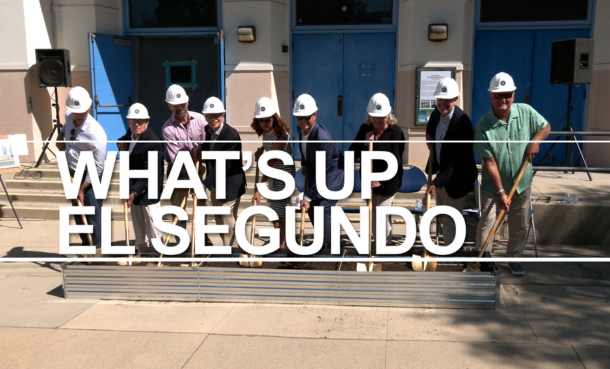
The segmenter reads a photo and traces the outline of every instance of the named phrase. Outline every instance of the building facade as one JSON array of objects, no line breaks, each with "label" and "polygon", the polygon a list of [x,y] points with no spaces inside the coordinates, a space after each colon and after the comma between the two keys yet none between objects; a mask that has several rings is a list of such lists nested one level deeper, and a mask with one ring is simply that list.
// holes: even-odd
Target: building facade
[{"label": "building facade", "polygon": [[[200,111],[207,96],[219,96],[226,102],[227,122],[238,130],[243,140],[258,140],[250,126],[256,101],[264,95],[277,101],[281,116],[295,128],[290,108],[300,93],[311,93],[320,108],[318,119],[341,140],[352,140],[365,117],[368,98],[379,91],[385,93],[393,103],[395,113],[408,141],[404,162],[423,166],[428,155],[425,140],[425,106],[417,99],[422,87],[419,68],[450,71],[463,91],[457,103],[476,122],[490,107],[487,86],[493,74],[503,71],[513,75],[517,88],[515,102],[528,102],[550,121],[554,131],[566,126],[567,85],[550,85],[551,47],[553,41],[575,38],[595,38],[592,83],[572,86],[573,130],[610,131],[610,124],[603,113],[610,82],[610,40],[603,35],[610,34],[610,0],[537,1],[443,0],[239,0],[1,0],[0,23],[0,79],[2,100],[0,134],[26,133],[28,140],[44,141],[52,131],[55,111],[52,105],[54,88],[39,88],[35,49],[69,49],[73,86],[84,86],[96,99],[94,114],[106,130],[111,141],[126,132],[125,112],[132,102],[145,103],[151,114],[151,127],[158,131],[170,114],[164,101],[166,87],[173,82],[184,85],[190,97],[189,110]],[[590,166],[610,166],[610,145],[590,143],[585,145],[586,160]],[[430,25],[447,25],[447,40],[439,42],[429,41]],[[35,161],[42,151],[42,142],[29,145],[30,156],[21,161]],[[254,32],[255,42],[239,42],[238,29]],[[60,120],[68,87],[59,87]],[[565,145],[559,145],[553,155],[562,159]],[[243,150],[253,150],[261,144],[246,143]]]}]

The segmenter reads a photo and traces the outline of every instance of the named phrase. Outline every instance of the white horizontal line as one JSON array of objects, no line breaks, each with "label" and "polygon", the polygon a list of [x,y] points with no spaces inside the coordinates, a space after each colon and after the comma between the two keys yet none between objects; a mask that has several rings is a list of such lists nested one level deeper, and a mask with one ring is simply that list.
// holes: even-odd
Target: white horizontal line
[{"label": "white horizontal line", "polygon": [[[487,258],[469,257],[438,257],[434,258],[418,258],[417,261],[456,262],[558,262],[562,263],[571,262],[610,262],[610,257],[544,257],[540,258],[526,257],[514,258],[498,257]],[[319,257],[257,257],[256,260],[267,262],[338,262],[351,263],[355,262],[396,263],[410,262],[415,260],[411,257],[343,257],[337,256]],[[128,257],[125,256],[121,257],[110,257],[94,258],[72,257],[60,258],[62,257],[40,258],[10,257],[0,258],[0,262],[41,262],[45,263],[78,262],[107,262],[130,261]],[[149,257],[145,258],[132,258],[131,260],[135,262],[198,262],[236,262],[245,261],[249,259],[234,257],[216,257],[212,258],[206,257],[185,258],[175,257]]]},{"label": "white horizontal line", "polygon": [[[407,143],[489,143],[525,143],[536,142],[553,144],[557,141],[533,140],[457,140],[453,141],[433,140],[407,140],[403,141],[391,140],[377,140],[373,143],[396,143],[400,142]],[[262,140],[240,140],[206,141],[196,141],[190,140],[178,141],[150,140],[145,143],[201,143],[205,142],[240,143],[262,143]],[[360,140],[356,141],[348,140],[292,140],[288,141],[284,140],[277,140],[274,142],[299,143],[315,142],[338,143],[370,143],[370,140]],[[96,141],[83,140],[79,141],[51,141],[49,142],[64,143],[93,143],[97,142],[114,143],[119,143],[140,142],[133,140],[111,141]],[[610,140],[586,140],[579,142],[583,143],[610,143]],[[46,140],[33,140],[26,142],[30,143],[46,143]],[[556,143],[564,143],[570,144],[574,142],[570,140],[566,141],[561,141]]]}]

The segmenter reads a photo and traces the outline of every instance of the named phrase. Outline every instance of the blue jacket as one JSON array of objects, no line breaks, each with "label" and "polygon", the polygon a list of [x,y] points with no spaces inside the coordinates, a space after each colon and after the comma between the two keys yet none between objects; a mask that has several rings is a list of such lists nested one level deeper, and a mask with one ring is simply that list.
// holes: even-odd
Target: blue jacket
[{"label": "blue jacket", "polygon": [[[326,187],[330,190],[335,191],[342,190],[344,183],[343,156],[337,143],[323,142],[313,142],[316,141],[334,141],[335,139],[332,133],[319,123],[316,122],[312,128],[308,138],[306,155],[303,155],[302,148],[302,143],[298,144],[301,155],[301,165],[306,168],[307,174],[307,190],[305,195],[313,201],[320,198],[317,188],[316,179],[316,170],[324,170],[326,174]],[[316,164],[316,151],[322,151],[326,152],[326,167],[321,167]],[[303,140],[303,133],[300,127],[296,127],[299,136],[299,140]]]}]

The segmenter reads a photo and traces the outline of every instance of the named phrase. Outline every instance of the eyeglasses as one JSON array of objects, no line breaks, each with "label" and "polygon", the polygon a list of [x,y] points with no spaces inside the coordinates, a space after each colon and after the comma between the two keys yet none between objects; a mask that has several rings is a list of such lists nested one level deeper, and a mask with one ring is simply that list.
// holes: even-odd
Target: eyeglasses
[{"label": "eyeglasses", "polygon": [[217,119],[224,115],[222,114],[216,113],[218,114],[205,114],[206,121],[208,119]]},{"label": "eyeglasses", "polygon": [[261,118],[263,119],[258,119],[259,123],[268,123],[273,122],[273,118]]},{"label": "eyeglasses", "polygon": [[298,120],[310,120],[312,118],[313,114],[312,115],[304,117],[305,116],[299,116],[295,118]]},{"label": "eyeglasses", "polygon": [[69,141],[74,141],[75,139],[74,134],[75,136],[75,128],[74,128],[70,130],[71,137],[70,137]]},{"label": "eyeglasses", "polygon": [[507,93],[503,94],[494,94],[492,95],[495,99],[500,100],[504,99],[508,100],[512,98],[514,95],[514,93]]},{"label": "eyeglasses", "polygon": [[148,123],[148,120],[130,120],[129,122],[130,124],[143,125]]}]

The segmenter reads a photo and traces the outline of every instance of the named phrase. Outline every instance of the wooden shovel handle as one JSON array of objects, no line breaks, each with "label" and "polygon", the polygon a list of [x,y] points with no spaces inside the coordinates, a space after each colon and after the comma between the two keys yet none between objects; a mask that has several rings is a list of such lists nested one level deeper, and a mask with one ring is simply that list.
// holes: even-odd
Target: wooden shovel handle
[{"label": "wooden shovel handle", "polygon": [[[192,220],[192,225],[191,246],[191,257],[194,258],[195,256],[195,232],[196,234],[195,217],[197,204],[198,202],[196,193],[193,189],[193,193]],[[196,171],[199,176],[199,167],[200,163],[197,159],[195,166],[196,166]],[[195,266],[195,262],[192,262],[192,266]]]},{"label": "wooden shovel handle", "polygon": [[[300,234],[300,245],[302,248],[304,240],[305,218],[305,207],[301,207],[301,215]],[[303,191],[304,197],[307,190],[307,176],[304,176],[304,189]]]},{"label": "wooden shovel handle", "polygon": [[[251,235],[250,242],[253,246],[254,244],[255,231],[256,223],[256,216],[255,214],[252,218]],[[258,184],[259,180],[259,171],[258,162],[257,164],[255,174],[255,179],[254,190],[256,193],[256,185]],[[252,201],[254,206],[258,205],[257,201],[253,200]]]},{"label": "wooden shovel handle", "polygon": [[[483,256],[486,249],[493,238],[495,233],[501,222],[505,214],[505,210],[501,210],[501,211],[496,220],[494,226],[488,236],[478,256],[480,258]],[[517,178],[511,190],[508,195],[508,200],[511,200],[529,164],[529,160],[525,159]],[[480,262],[476,262],[476,269],[478,270]]]},{"label": "wooden shovel handle", "polygon": [[[124,224],[126,241],[126,245],[129,246],[129,233],[128,214],[128,206],[127,202],[123,202],[124,206]],[[131,266],[132,265],[132,261],[133,255],[129,255],[129,264],[127,265]]]},{"label": "wooden shovel handle", "polygon": [[[94,246],[94,245],[91,234],[87,232],[87,236],[90,246]],[[84,225],[89,225],[85,214],[81,214],[81,218],[83,222]],[[76,201],[78,206],[84,206],[82,202],[77,197]],[[71,180],[73,183],[74,179],[71,175]]]},{"label": "wooden shovel handle", "polygon": [[[373,227],[373,214],[372,193],[372,188],[371,190],[371,199],[368,200],[369,214],[369,258],[373,257],[372,256],[372,249]],[[373,151],[373,142],[370,142],[368,151],[371,152]],[[372,161],[371,159],[371,173],[373,172],[373,168]],[[370,261],[369,266],[369,270],[372,263]]]},{"label": "wooden shovel handle", "polygon": [[[183,198],[183,199],[180,206],[181,209],[184,209],[186,205],[188,195],[188,191]],[[167,246],[170,238],[171,236],[172,235],[168,234],[164,242],[164,245]],[[179,220],[177,216],[174,216],[173,220],[172,225],[176,225],[178,221]],[[162,262],[160,261],[159,261],[157,266],[159,267],[162,266]],[[162,258],[164,254],[160,254],[160,258]]]}]

